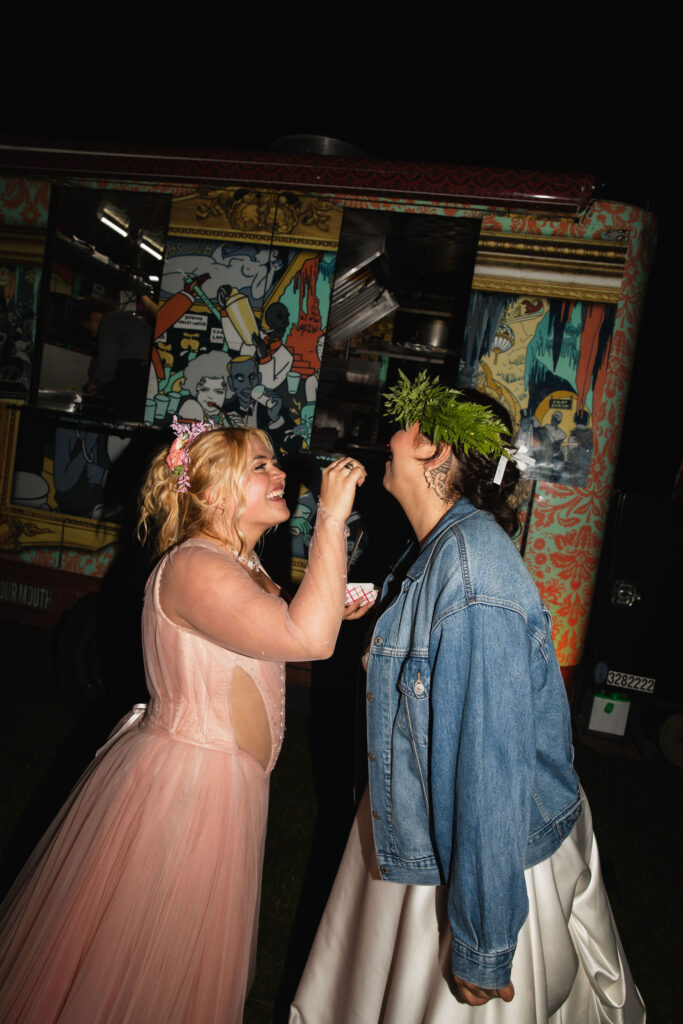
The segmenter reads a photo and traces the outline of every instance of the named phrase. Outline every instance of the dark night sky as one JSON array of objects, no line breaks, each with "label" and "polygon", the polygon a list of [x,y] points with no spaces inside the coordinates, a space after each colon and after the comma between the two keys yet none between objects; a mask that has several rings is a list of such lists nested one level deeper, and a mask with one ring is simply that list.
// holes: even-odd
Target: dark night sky
[{"label": "dark night sky", "polygon": [[624,487],[667,493],[683,452],[677,435],[679,398],[662,384],[672,379],[679,310],[674,298],[680,288],[677,245],[683,229],[679,188],[683,166],[672,128],[663,123],[662,81],[642,83],[636,74],[617,74],[613,64],[607,65],[600,81],[593,65],[580,86],[580,74],[530,74],[528,85],[509,75],[490,82],[484,67],[474,75],[453,64],[458,70],[419,76],[395,56],[372,70],[356,53],[335,80],[331,68],[304,88],[288,88],[289,57],[268,66],[226,64],[223,73],[216,64],[212,76],[164,77],[156,99],[142,91],[142,77],[114,86],[114,78],[100,67],[96,87],[84,77],[81,64],[60,67],[60,93],[28,119],[17,104],[3,121],[3,132],[18,141],[75,142],[117,147],[130,143],[144,144],[151,152],[166,145],[188,149],[267,149],[276,138],[291,134],[319,134],[354,143],[373,158],[593,173],[598,179],[597,195],[650,209],[659,219],[660,235],[636,360],[617,483]]}]

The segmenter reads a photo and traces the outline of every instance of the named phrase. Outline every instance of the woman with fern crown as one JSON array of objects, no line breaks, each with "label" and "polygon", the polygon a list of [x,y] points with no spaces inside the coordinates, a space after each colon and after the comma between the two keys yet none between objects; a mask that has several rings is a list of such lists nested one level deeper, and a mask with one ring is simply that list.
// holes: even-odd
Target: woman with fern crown
[{"label": "woman with fern crown", "polygon": [[367,657],[368,789],[361,803],[343,860],[290,1014],[290,1024],[440,1024],[447,1021],[520,1022],[642,1022],[644,1009],[627,964],[603,888],[590,815],[574,771],[569,711],[551,636],[551,620],[511,538],[518,526],[510,501],[519,477],[505,428],[486,403],[469,402],[421,372],[412,384],[404,374],[387,396],[387,414],[402,427],[391,438],[383,485],[402,505],[418,542],[387,579]]}]

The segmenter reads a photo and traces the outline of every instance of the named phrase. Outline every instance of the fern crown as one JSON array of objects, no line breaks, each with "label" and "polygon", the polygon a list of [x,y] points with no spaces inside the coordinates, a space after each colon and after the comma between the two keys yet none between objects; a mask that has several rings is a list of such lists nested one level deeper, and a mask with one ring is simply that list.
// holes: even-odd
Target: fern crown
[{"label": "fern crown", "polygon": [[406,429],[415,423],[420,423],[420,429],[435,445],[442,441],[449,445],[461,448],[466,458],[472,448],[485,457],[497,457],[504,453],[504,441],[508,436],[507,430],[489,409],[474,403],[461,401],[461,392],[439,384],[439,378],[430,379],[426,371],[422,370],[413,382],[399,369],[399,382],[383,395],[386,409],[384,415]]}]

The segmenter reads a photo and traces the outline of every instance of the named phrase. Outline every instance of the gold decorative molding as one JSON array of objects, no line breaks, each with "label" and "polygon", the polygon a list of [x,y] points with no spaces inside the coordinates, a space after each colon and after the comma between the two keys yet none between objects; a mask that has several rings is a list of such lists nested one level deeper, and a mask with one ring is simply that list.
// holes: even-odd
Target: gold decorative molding
[{"label": "gold decorative molding", "polygon": [[628,254],[629,239],[621,236],[609,238],[587,238],[583,237],[575,239],[570,236],[551,236],[508,234],[486,230],[482,230],[479,237],[478,256],[483,258],[488,252],[500,258],[504,255],[517,260],[531,259],[568,260],[575,264],[587,264],[604,268],[611,266],[622,270]]},{"label": "gold decorative molding", "polygon": [[336,251],[343,213],[342,207],[318,196],[289,192],[275,192],[257,189],[241,188],[220,190],[206,189],[173,200],[168,234],[215,240],[225,239],[263,245],[286,245],[292,247]]},{"label": "gold decorative molding", "polygon": [[571,282],[567,280],[557,282],[539,277],[530,278],[522,277],[486,276],[475,272],[472,281],[472,289],[478,291],[521,295],[533,297],[561,298],[613,304],[618,301],[620,291],[619,282],[614,288],[600,285],[594,286],[584,283]]},{"label": "gold decorative molding", "polygon": [[21,263],[42,264],[44,256],[45,240],[45,232],[41,230],[33,230],[25,228],[14,230],[3,227],[0,231],[0,261],[11,263]]},{"label": "gold decorative molding", "polygon": [[8,506],[11,492],[11,484],[18,431],[20,410],[16,407],[5,402],[0,402],[0,436],[5,438],[5,444],[0,447],[0,507]]},{"label": "gold decorative molding", "polygon": [[503,234],[499,232],[483,231],[480,236],[472,285],[474,290],[613,303],[618,300],[630,240],[624,236],[594,239]]}]

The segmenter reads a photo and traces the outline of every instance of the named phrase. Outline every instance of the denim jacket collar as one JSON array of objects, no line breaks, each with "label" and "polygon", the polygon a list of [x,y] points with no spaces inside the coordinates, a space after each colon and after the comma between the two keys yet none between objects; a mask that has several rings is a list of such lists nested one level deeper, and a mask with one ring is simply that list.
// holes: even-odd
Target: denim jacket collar
[{"label": "denim jacket collar", "polygon": [[418,580],[423,576],[433,555],[436,541],[451,526],[480,511],[465,497],[461,497],[442,517],[427,536],[418,555],[406,572],[406,576],[413,580]]}]

